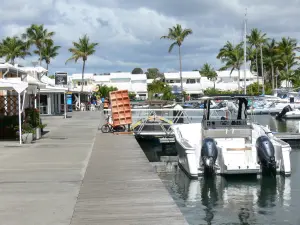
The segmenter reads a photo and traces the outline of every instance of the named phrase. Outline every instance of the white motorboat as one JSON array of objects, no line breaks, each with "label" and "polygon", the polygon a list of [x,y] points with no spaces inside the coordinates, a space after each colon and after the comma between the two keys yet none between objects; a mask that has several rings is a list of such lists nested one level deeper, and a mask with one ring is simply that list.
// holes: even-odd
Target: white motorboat
[{"label": "white motorboat", "polygon": [[295,109],[299,109],[300,108],[300,104],[298,103],[293,103],[285,102],[287,103],[281,102],[270,102],[267,101],[259,103],[256,107],[252,107],[246,111],[248,115],[265,114],[277,114],[281,112],[285,107],[289,105],[293,108]]},{"label": "white motorboat", "polygon": [[255,174],[282,173],[286,175],[291,175],[290,155],[291,149],[290,145],[280,140],[273,136],[269,129],[261,125],[253,123],[252,121],[247,119],[246,108],[248,103],[246,96],[218,96],[218,99],[235,99],[239,101],[237,115],[229,114],[231,118],[213,119],[210,118],[210,100],[217,97],[204,97],[206,104],[202,123],[171,125],[175,136],[175,141],[178,154],[179,162],[180,167],[191,177],[197,177],[206,173],[227,174]]},{"label": "white motorboat", "polygon": [[300,119],[300,110],[298,109],[291,109],[293,108],[289,105],[285,107],[284,107],[282,111],[276,116],[276,119]]}]

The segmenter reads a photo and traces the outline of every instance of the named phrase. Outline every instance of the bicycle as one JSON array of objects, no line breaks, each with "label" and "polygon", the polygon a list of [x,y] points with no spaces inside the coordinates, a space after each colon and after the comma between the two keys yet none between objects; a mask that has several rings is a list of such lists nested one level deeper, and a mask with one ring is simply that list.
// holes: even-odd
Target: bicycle
[{"label": "bicycle", "polygon": [[106,119],[106,124],[102,125],[101,129],[102,133],[109,133],[120,132],[124,132],[126,131],[126,127],[124,125],[120,125],[114,126],[110,119],[112,118],[108,115]]}]

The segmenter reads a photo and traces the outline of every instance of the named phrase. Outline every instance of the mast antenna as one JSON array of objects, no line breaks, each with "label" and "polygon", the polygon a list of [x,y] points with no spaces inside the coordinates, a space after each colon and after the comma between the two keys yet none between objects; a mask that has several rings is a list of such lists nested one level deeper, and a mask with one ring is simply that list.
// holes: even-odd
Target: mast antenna
[{"label": "mast antenna", "polygon": [[246,59],[247,55],[247,44],[246,40],[247,36],[246,38],[247,32],[247,7],[245,10],[244,28],[244,94],[246,95],[246,71],[247,57]]}]

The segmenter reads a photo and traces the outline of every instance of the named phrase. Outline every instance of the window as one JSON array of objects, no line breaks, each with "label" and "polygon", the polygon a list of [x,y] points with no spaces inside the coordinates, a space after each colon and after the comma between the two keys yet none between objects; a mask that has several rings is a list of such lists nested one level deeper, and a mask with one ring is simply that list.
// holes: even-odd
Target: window
[{"label": "window", "polygon": [[[77,82],[78,86],[81,86],[82,84],[82,82]],[[87,86],[87,81],[84,81],[83,84],[85,86]]]},{"label": "window", "polygon": [[187,79],[187,83],[186,81],[187,84],[192,84],[196,83],[196,79]]}]

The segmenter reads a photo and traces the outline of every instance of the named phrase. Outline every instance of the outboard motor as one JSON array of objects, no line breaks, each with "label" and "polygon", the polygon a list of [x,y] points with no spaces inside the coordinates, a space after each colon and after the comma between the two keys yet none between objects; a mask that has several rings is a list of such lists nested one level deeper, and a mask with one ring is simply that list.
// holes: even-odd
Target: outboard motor
[{"label": "outboard motor", "polygon": [[284,115],[288,112],[292,111],[292,109],[290,105],[286,105],[288,106],[285,106],[281,112],[276,116],[277,121],[278,120],[282,119]]},{"label": "outboard motor", "polygon": [[206,138],[203,140],[203,144],[201,150],[201,157],[204,167],[204,172],[210,172],[210,173],[214,172],[214,166],[218,155],[218,151],[215,140],[211,138]]},{"label": "outboard motor", "polygon": [[276,171],[275,150],[273,145],[269,138],[266,136],[261,136],[257,139],[256,144],[257,153],[260,165],[262,166],[262,170],[263,174],[267,173],[268,174],[273,174],[273,176],[276,172]]}]

